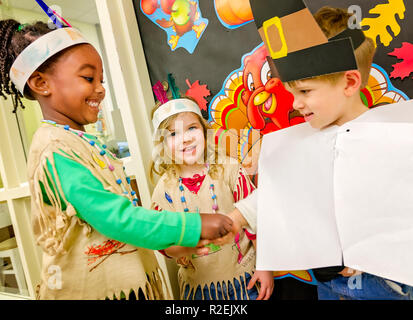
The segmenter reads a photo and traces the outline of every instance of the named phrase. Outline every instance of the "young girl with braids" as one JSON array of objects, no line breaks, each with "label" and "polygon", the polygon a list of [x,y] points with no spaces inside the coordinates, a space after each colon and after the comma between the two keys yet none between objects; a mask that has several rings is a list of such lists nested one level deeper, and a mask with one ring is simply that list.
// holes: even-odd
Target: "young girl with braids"
[{"label": "young girl with braids", "polygon": [[102,62],[97,50],[74,28],[49,29],[45,23],[38,22],[32,25],[23,26],[15,20],[2,20],[0,24],[0,92],[3,97],[11,96],[16,110],[22,103],[22,96],[39,101],[45,119],[33,137],[28,160],[29,181],[32,198],[32,218],[34,234],[43,252],[43,263],[37,297],[41,299],[91,299],[120,298],[159,299],[168,298],[169,294],[164,292],[163,276],[153,252],[147,249],[162,249],[174,245],[195,247],[200,239],[213,239],[225,235],[232,228],[232,220],[223,215],[202,215],[191,213],[158,212],[137,206],[137,197],[130,185],[130,178],[125,176],[121,161],[115,158],[97,138],[84,132],[84,125],[96,122],[100,104],[104,97]]},{"label": "young girl with braids", "polygon": [[[161,176],[152,196],[153,208],[157,210],[228,213],[234,209],[233,203],[247,196],[254,188],[246,173],[237,160],[223,157],[223,164],[217,164],[219,155],[215,145],[206,139],[209,126],[202,116],[198,105],[189,98],[169,100],[154,111],[153,120],[155,131],[155,143],[151,168],[151,178],[155,173]],[[252,240],[256,237],[245,230],[241,230],[232,244],[227,244],[220,247],[212,245],[198,256],[193,248],[187,248],[183,245],[170,247],[162,251],[166,256],[175,258],[180,266],[178,274],[181,299],[216,300],[268,299],[272,293],[273,283],[271,272],[262,271],[255,276],[261,283],[260,293],[250,281],[255,269],[255,250]]]}]

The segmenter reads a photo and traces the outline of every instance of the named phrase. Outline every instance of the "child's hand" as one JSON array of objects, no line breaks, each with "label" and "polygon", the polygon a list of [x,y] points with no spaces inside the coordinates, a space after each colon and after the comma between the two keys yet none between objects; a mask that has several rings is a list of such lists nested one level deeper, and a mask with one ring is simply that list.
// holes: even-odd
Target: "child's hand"
[{"label": "child's hand", "polygon": [[252,277],[247,287],[248,290],[252,289],[256,282],[257,281],[261,282],[260,283],[259,295],[256,300],[268,300],[272,294],[274,287],[274,282],[273,275],[272,271],[261,271],[257,270]]},{"label": "child's hand", "polygon": [[237,234],[241,229],[243,227],[247,226],[248,224],[245,219],[242,215],[238,209],[236,209],[234,210],[228,214],[226,215],[229,217],[233,220],[234,224],[234,234]]},{"label": "child's hand", "polygon": [[209,239],[211,240],[223,237],[229,233],[233,230],[233,223],[232,219],[224,215],[220,214],[200,214],[202,223],[201,239]]},{"label": "child's hand", "polygon": [[211,243],[217,246],[221,246],[225,244],[232,243],[234,242],[235,235],[233,231],[223,237],[212,240]]},{"label": "child's hand", "polygon": [[241,214],[238,209],[235,209],[235,210],[228,214],[227,213],[227,217],[230,217],[233,221],[232,231],[223,237],[216,239],[213,240],[212,243],[219,246],[224,244],[233,242],[235,237],[235,235],[239,233],[242,227],[248,225],[248,224]]},{"label": "child's hand", "polygon": [[209,248],[204,246],[210,243],[210,240],[200,240],[196,246],[197,247],[170,246],[172,247],[167,248],[164,250],[166,254],[170,257],[181,258],[181,257],[190,256],[193,254],[199,255],[200,256],[205,255],[209,253]]},{"label": "child's hand", "polygon": [[207,245],[212,241],[208,240],[200,240],[195,248],[187,248],[192,250],[188,251],[188,255],[194,254],[200,256],[202,256],[208,254],[210,249],[209,247],[205,247],[205,245]]},{"label": "child's hand", "polygon": [[351,268],[347,267],[346,267],[340,272],[338,273],[344,277],[349,277],[359,275],[363,272],[356,270],[355,270]]}]

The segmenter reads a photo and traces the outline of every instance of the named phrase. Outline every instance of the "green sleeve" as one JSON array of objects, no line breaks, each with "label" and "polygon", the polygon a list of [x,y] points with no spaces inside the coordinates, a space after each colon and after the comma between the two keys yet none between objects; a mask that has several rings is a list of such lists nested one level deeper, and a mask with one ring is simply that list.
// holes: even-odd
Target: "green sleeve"
[{"label": "green sleeve", "polygon": [[[101,182],[86,168],[80,164],[66,157],[55,153],[54,157],[56,171],[59,177],[63,192],[68,202],[70,202],[77,212],[77,216],[88,223],[95,229],[109,238],[140,247],[156,250],[163,249],[175,245],[194,247],[199,242],[201,231],[201,220],[199,214],[149,210],[142,207],[136,207],[125,197],[105,190]],[[48,163],[49,171],[52,172],[50,163]]]}]

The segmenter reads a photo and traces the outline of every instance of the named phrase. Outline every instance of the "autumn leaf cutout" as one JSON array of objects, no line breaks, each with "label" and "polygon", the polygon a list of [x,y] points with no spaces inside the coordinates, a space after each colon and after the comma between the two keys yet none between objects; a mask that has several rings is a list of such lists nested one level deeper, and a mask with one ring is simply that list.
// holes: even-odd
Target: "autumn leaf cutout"
[{"label": "autumn leaf cutout", "polygon": [[191,97],[196,100],[201,110],[207,110],[207,101],[205,98],[209,96],[211,94],[209,89],[208,91],[207,86],[208,85],[201,85],[197,79],[192,85],[188,79],[186,79],[186,82],[189,88],[186,92],[185,95]]},{"label": "autumn leaf cutout", "polygon": [[413,71],[413,44],[407,42],[403,42],[401,48],[397,48],[392,52],[388,54],[404,61],[397,63],[393,65],[394,69],[390,76],[392,78],[396,78],[400,77],[402,80],[410,75]]},{"label": "autumn leaf cutout", "polygon": [[100,265],[113,254],[118,254],[123,255],[133,253],[138,249],[126,250],[121,251],[122,248],[126,246],[126,244],[115,240],[106,240],[101,244],[97,245],[97,244],[92,245],[87,248],[87,251],[83,252],[88,256],[87,262],[88,266],[94,265],[89,269],[90,273]]},{"label": "autumn leaf cutout", "polygon": [[395,38],[400,33],[401,29],[396,19],[396,15],[398,15],[399,19],[404,19],[406,9],[403,0],[388,0],[388,4],[380,4],[375,7],[368,12],[371,14],[375,14],[379,16],[372,18],[366,18],[361,21],[361,26],[363,27],[368,26],[369,28],[364,31],[365,35],[373,39],[377,48],[377,38],[379,37],[381,42],[384,46],[388,46],[393,39],[393,37],[387,29],[390,28]]}]

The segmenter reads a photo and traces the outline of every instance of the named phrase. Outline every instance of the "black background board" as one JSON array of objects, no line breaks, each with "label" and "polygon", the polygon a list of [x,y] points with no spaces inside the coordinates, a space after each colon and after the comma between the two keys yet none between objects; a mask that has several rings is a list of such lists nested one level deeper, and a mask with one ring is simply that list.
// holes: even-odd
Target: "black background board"
[{"label": "black background board", "polygon": [[[387,55],[396,49],[401,47],[403,42],[409,42],[413,43],[413,0],[403,0],[406,8],[404,20],[401,20],[396,14],[396,20],[401,28],[400,34],[395,38],[393,40],[387,48],[377,40],[377,49],[374,62],[384,68],[389,76],[393,70],[393,65],[400,62],[396,57]],[[389,0],[307,0],[306,2],[310,10],[314,13],[320,8],[327,5],[335,7],[347,8],[352,5],[358,5],[362,10],[362,14],[363,18],[368,17],[374,18],[376,15],[369,14],[369,10],[370,10],[379,4],[387,4]],[[413,80],[411,76],[402,80],[399,78],[391,78],[392,84],[398,89],[404,92],[411,100],[413,97]],[[390,34],[394,37],[392,31],[388,29]]]},{"label": "black background board", "polygon": [[[140,9],[140,0],[132,0],[134,5],[152,86],[158,81],[167,80],[168,73],[172,73],[182,96],[188,88],[186,78],[192,83],[197,80],[202,84],[206,84],[212,94],[207,98],[208,102],[221,90],[224,81],[233,70],[240,68],[242,56],[251,51],[262,42],[254,22],[249,23],[235,29],[228,29],[221,24],[216,14],[214,6],[214,0],[199,0],[202,17],[208,19],[209,23],[192,55],[183,48],[178,48],[172,52],[167,42],[167,37],[165,32],[144,15]],[[400,48],[403,42],[413,42],[413,28],[409,28],[409,23],[413,23],[413,18],[410,17],[409,13],[413,14],[413,1],[405,1],[406,11],[404,20],[395,17],[401,28],[401,33],[386,47],[379,42],[374,62],[384,68],[389,75],[393,70],[393,65],[400,61],[396,57],[387,55],[396,48]],[[387,4],[388,0],[307,0],[306,3],[311,12],[315,12],[323,6],[327,5],[335,7],[347,8],[352,5],[360,5],[363,17],[375,17],[367,12],[379,4]],[[407,94],[409,98],[413,97],[413,78],[391,79],[394,86]]]},{"label": "black background board", "polygon": [[241,66],[241,58],[245,53],[249,52],[262,42],[254,22],[249,23],[239,28],[232,30],[225,28],[220,22],[215,12],[213,0],[199,0],[202,17],[208,19],[208,25],[192,55],[183,48],[178,48],[172,52],[167,42],[166,33],[145,16],[140,9],[140,0],[133,0],[137,17],[140,34],[142,41],[152,86],[158,81],[167,80],[168,73],[172,73],[175,78],[175,82],[182,96],[188,88],[185,80],[187,79],[192,83],[197,80],[202,84],[207,84],[212,96],[207,97],[208,103],[212,97],[220,91],[224,81],[229,73]]}]

